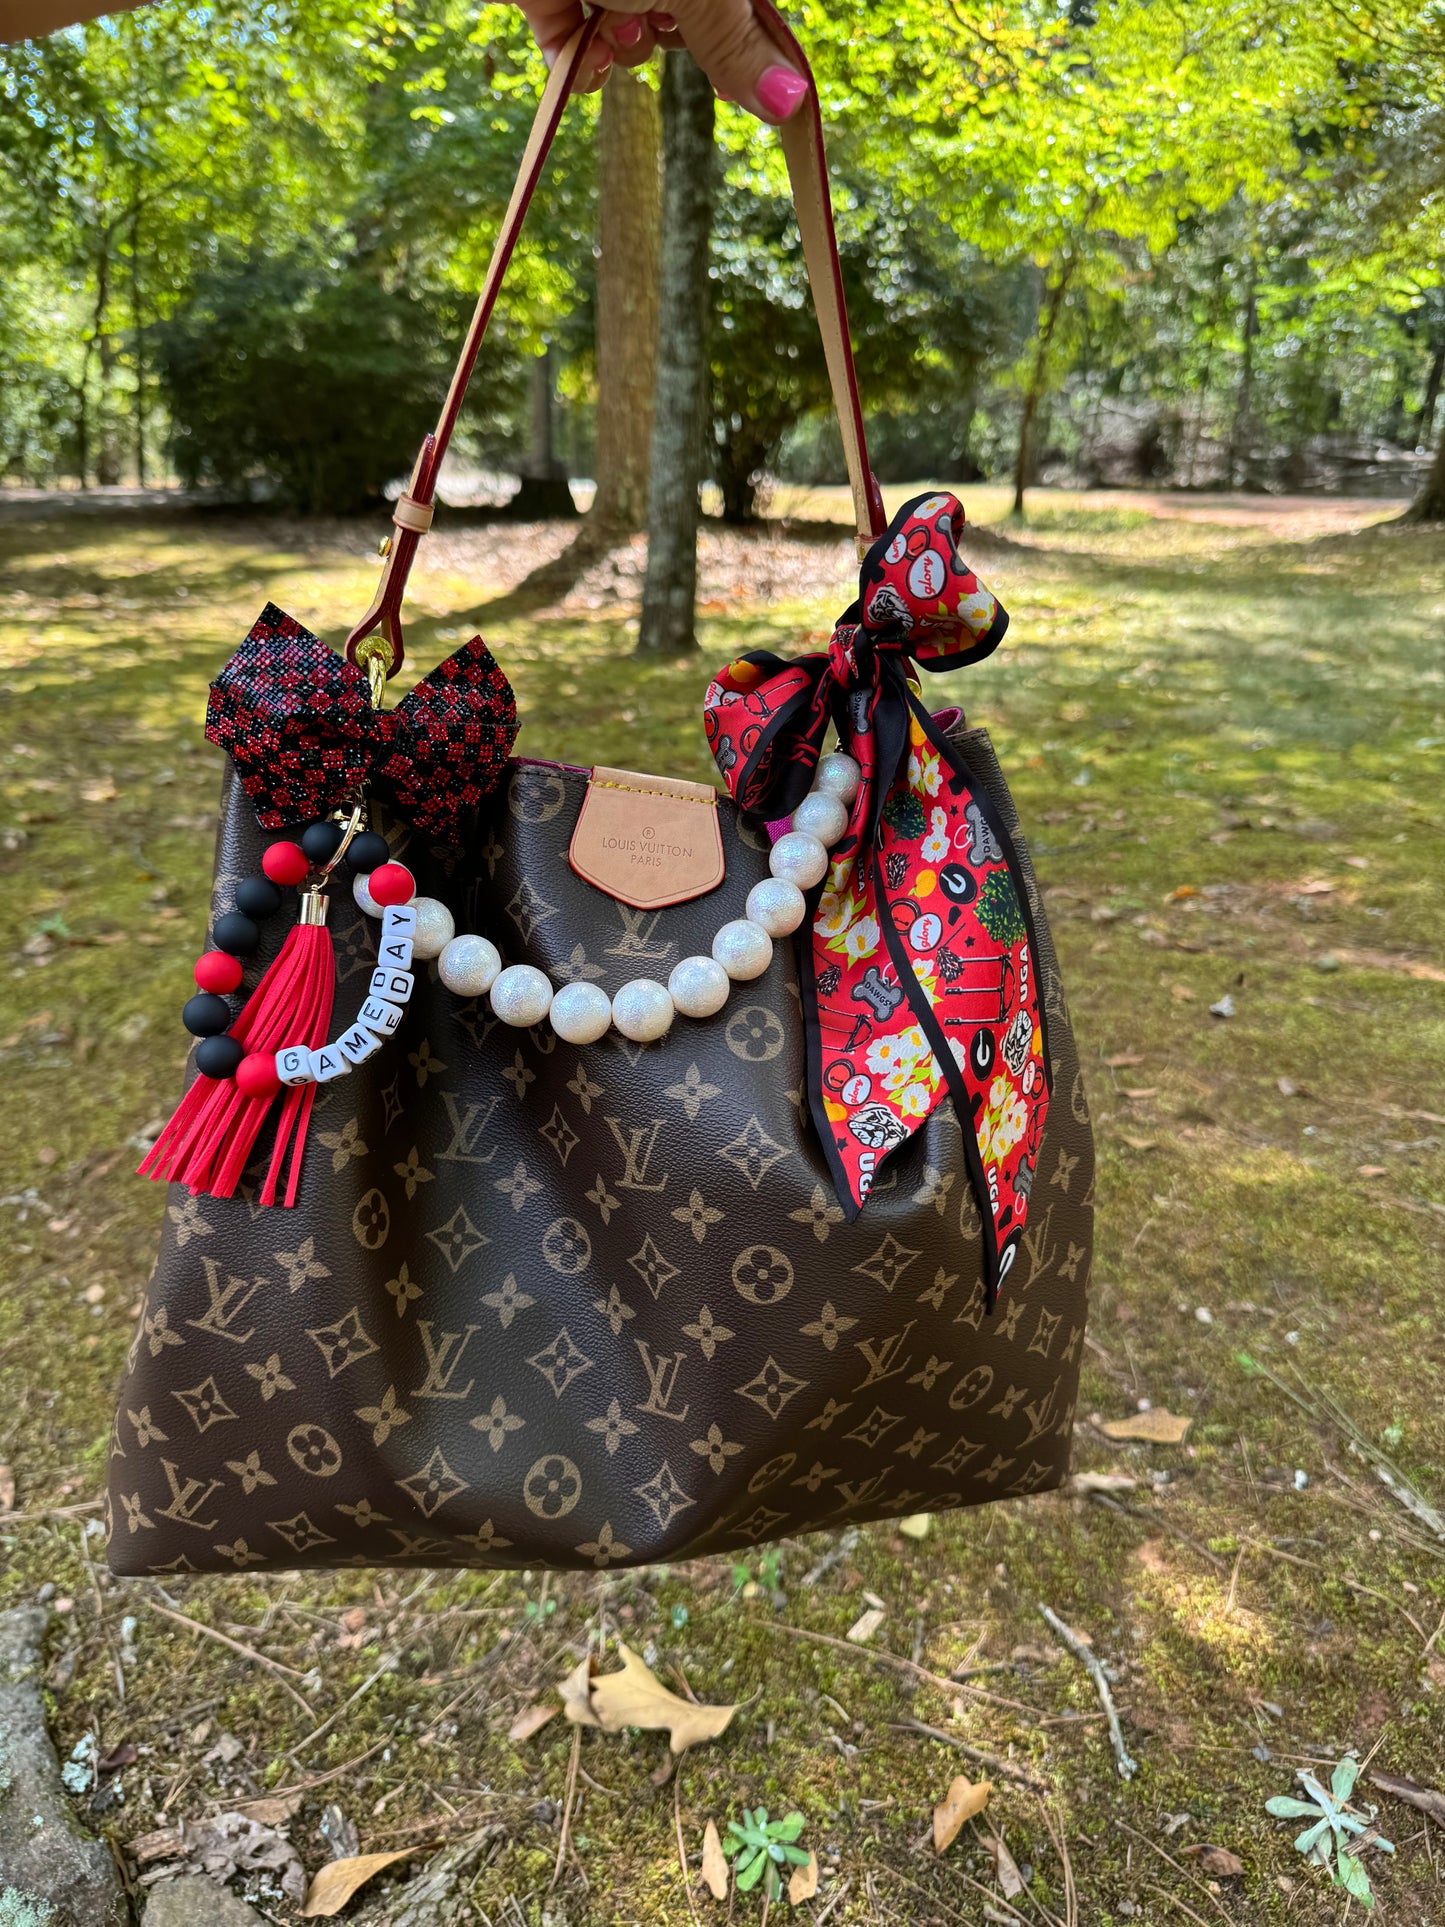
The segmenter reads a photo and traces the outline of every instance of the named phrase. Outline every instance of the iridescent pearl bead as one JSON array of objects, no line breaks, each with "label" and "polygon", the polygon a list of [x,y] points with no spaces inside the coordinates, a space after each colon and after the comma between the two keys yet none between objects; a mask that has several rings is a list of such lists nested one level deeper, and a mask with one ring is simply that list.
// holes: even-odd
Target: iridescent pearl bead
[{"label": "iridescent pearl bead", "polygon": [[596,1043],[606,1032],[612,1022],[612,1005],[606,993],[594,983],[579,981],[564,986],[554,994],[548,1015],[552,1028],[564,1041],[577,1045]]},{"label": "iridescent pearl bead", "polygon": [[512,1027],[525,1028],[537,1023],[547,1016],[552,1000],[552,985],[543,971],[529,965],[513,965],[502,970],[491,987],[490,998],[494,1014],[502,1021]]},{"label": "iridescent pearl bead", "polygon": [[483,936],[468,934],[452,938],[439,954],[438,968],[441,981],[448,990],[462,997],[478,997],[492,988],[502,968],[501,956],[495,946]]},{"label": "iridescent pearl bead", "polygon": [[369,874],[357,873],[354,878],[352,887],[355,904],[367,915],[379,919],[383,916],[383,908],[374,901],[368,888]]},{"label": "iridescent pearl bead", "polygon": [[713,957],[734,981],[750,981],[762,975],[771,961],[773,946],[771,937],[761,926],[746,919],[735,919],[721,926],[715,936],[712,947]]},{"label": "iridescent pearl bead", "polygon": [[861,778],[861,771],[857,760],[843,751],[835,751],[823,757],[818,764],[814,780],[814,789],[837,799],[846,805],[851,805],[857,793]]},{"label": "iridescent pearl bead", "polygon": [[716,1014],[726,1003],[730,988],[730,979],[722,964],[712,958],[700,956],[685,957],[671,972],[667,987],[677,1010],[689,1018],[702,1019]]},{"label": "iridescent pearl bead", "polygon": [[659,1040],[670,1030],[675,1012],[673,1000],[666,986],[654,980],[639,978],[623,984],[611,1001],[612,1020],[619,1032],[631,1041],[645,1043]]},{"label": "iridescent pearl bead", "polygon": [[802,831],[790,830],[777,841],[770,852],[769,867],[772,875],[795,884],[801,890],[807,890],[822,880],[828,868],[827,848],[817,838]]},{"label": "iridescent pearl bead", "polygon": [[802,892],[795,884],[780,877],[770,877],[754,885],[746,898],[745,911],[747,919],[763,928],[770,937],[777,938],[791,933],[800,926],[806,913],[806,903]]},{"label": "iridescent pearl bead", "polygon": [[837,796],[814,789],[799,805],[793,814],[790,824],[793,830],[810,834],[827,846],[831,846],[840,840],[847,828],[848,814],[846,807]]},{"label": "iridescent pearl bead", "polygon": [[412,941],[413,957],[424,960],[438,957],[456,933],[454,919],[449,909],[440,900],[426,896],[416,896],[412,906],[416,912],[416,922]]}]

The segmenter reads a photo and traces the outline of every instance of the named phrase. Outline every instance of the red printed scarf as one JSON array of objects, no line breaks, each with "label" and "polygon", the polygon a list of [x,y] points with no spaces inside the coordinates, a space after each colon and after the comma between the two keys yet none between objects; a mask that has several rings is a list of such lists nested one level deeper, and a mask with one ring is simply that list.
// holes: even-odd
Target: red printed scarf
[{"label": "red printed scarf", "polygon": [[807,793],[830,723],[863,772],[849,822],[823,883],[810,893],[811,939],[799,943],[811,1110],[846,1213],[857,1215],[883,1163],[947,1097],[954,1103],[984,1227],[985,1287],[989,1307],[1014,1261],[1023,1232],[1050,1095],[1045,1016],[1030,909],[1012,841],[990,798],[914,692],[909,664],[940,673],[980,660],[994,650],[1007,628],[1007,614],[959,556],[955,536],[965,517],[955,496],[940,491],[908,502],[863,558],[859,600],[838,620],[827,653],[786,660],[766,651],[750,652],[727,666],[708,688],[704,716],[708,742],[738,805],[771,820],[787,815]]}]

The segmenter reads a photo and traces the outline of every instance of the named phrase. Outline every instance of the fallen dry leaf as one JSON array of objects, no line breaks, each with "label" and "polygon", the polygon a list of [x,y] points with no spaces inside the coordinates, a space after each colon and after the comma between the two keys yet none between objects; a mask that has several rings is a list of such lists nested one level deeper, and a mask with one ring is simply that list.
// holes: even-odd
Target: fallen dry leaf
[{"label": "fallen dry leaf", "polygon": [[954,1841],[965,1822],[983,1810],[991,1794],[992,1781],[973,1783],[963,1774],[953,1779],[943,1800],[934,1806],[932,1824],[935,1853],[942,1855]]},{"label": "fallen dry leaf", "polygon": [[1113,1068],[1134,1067],[1146,1061],[1142,1055],[1133,1053],[1119,1053],[1105,1058],[1104,1062],[1106,1067]]},{"label": "fallen dry leaf", "polygon": [[1171,985],[1170,994],[1172,999],[1177,1002],[1190,1002],[1195,1001],[1195,993],[1191,987],[1181,982],[1177,982]]},{"label": "fallen dry leaf", "polygon": [[685,1701],[662,1685],[640,1657],[620,1641],[617,1646],[623,1663],[620,1671],[593,1676],[591,1687],[591,1710],[603,1731],[616,1732],[627,1726],[668,1730],[671,1750],[676,1755],[697,1744],[717,1737],[726,1729],[736,1710],[735,1705],[704,1705]]},{"label": "fallen dry leaf", "polygon": [[868,1608],[848,1630],[846,1637],[849,1642],[862,1645],[868,1642],[878,1630],[886,1618],[886,1611],[879,1608]]},{"label": "fallen dry leaf", "polygon": [[544,1702],[536,1702],[518,1714],[508,1731],[508,1739],[514,1742],[521,1742],[531,1737],[549,1722],[562,1708],[556,1705],[549,1705]]},{"label": "fallen dry leaf", "polygon": [[720,1839],[715,1822],[709,1818],[704,1831],[701,1870],[702,1879],[715,1899],[722,1900],[727,1897],[729,1882],[729,1867],[722,1850]]},{"label": "fallen dry leaf", "polygon": [[1158,1139],[1141,1137],[1120,1132],[1120,1136],[1125,1145],[1137,1152],[1146,1152],[1157,1147]]},{"label": "fallen dry leaf", "polygon": [[1422,1786],[1410,1778],[1372,1771],[1370,1777],[1372,1785],[1381,1791],[1410,1805],[1445,1827],[1445,1792]]},{"label": "fallen dry leaf", "polygon": [[16,1485],[13,1471],[8,1464],[0,1463],[0,1511],[8,1511],[14,1508],[16,1496]]},{"label": "fallen dry leaf", "polygon": [[581,1660],[577,1666],[558,1686],[567,1719],[576,1724],[595,1727],[601,1724],[592,1706],[591,1687],[596,1667],[589,1654]]},{"label": "fallen dry leaf", "polygon": [[1177,887],[1165,896],[1164,901],[1171,902],[1197,897],[1200,893],[1196,886],[1186,884]]},{"label": "fallen dry leaf", "polygon": [[184,1853],[185,1845],[181,1827],[175,1826],[157,1829],[132,1839],[127,1846],[127,1852],[139,1867],[154,1861],[178,1857]]},{"label": "fallen dry leaf", "polygon": [[905,1516],[898,1521],[898,1530],[907,1537],[920,1541],[927,1537],[932,1525],[932,1515],[928,1513],[919,1513]]},{"label": "fallen dry leaf", "polygon": [[304,1788],[288,1793],[239,1802],[233,1810],[260,1825],[267,1827],[279,1827],[292,1818],[307,1797]]},{"label": "fallen dry leaf", "polygon": [[1135,1100],[1146,1099],[1158,1095],[1162,1087],[1156,1086],[1129,1088],[1120,1086],[1120,1094],[1128,1099]]},{"label": "fallen dry leaf", "polygon": [[1161,1407],[1131,1414],[1127,1417],[1103,1422],[1101,1429],[1107,1437],[1116,1440],[1162,1443],[1181,1443],[1192,1426],[1192,1418],[1173,1414]]},{"label": "fallen dry leaf", "polygon": [[1227,1849],[1213,1845],[1205,1845],[1198,1853],[1198,1864],[1201,1870],[1215,1878],[1232,1878],[1242,1876],[1246,1870],[1239,1856]]},{"label": "fallen dry leaf", "polygon": [[1387,1167],[1369,1164],[1363,1164],[1357,1167],[1357,1174],[1365,1178],[1375,1178],[1387,1176]]},{"label": "fallen dry leaf", "polygon": [[311,1881],[301,1913],[302,1918],[332,1917],[339,1913],[357,1891],[379,1871],[417,1851],[408,1849],[362,1855],[332,1861],[321,1868]]},{"label": "fallen dry leaf", "polygon": [[808,1864],[795,1868],[790,1878],[787,1891],[789,1903],[795,1905],[817,1894],[819,1880],[819,1871],[816,1853],[810,1853]]},{"label": "fallen dry leaf", "polygon": [[989,1833],[985,1842],[994,1863],[995,1874],[1005,1899],[1011,1900],[1025,1891],[1025,1884],[1017,1865],[1000,1836]]}]

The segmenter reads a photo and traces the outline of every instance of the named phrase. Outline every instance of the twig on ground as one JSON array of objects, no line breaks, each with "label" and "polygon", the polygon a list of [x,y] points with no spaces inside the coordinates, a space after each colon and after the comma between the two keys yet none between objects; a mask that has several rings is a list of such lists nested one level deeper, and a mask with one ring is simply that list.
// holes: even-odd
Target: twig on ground
[{"label": "twig on ground", "polygon": [[883,1648],[872,1648],[856,1645],[838,1637],[773,1620],[758,1620],[757,1624],[769,1630],[831,1646],[854,1659],[884,1665],[912,1676],[953,1698],[966,1694],[982,1701],[1026,1714],[1035,1720],[1044,1717],[1042,1710],[1002,1696],[992,1694],[969,1683],[950,1680]]},{"label": "twig on ground", "polygon": [[23,1525],[73,1517],[103,1511],[104,1500],[98,1498],[69,1505],[39,1508],[28,1511],[0,1511],[0,1529],[9,1531]]},{"label": "twig on ground", "polygon": [[680,1774],[674,1774],[674,1822],[679,1858],[680,1871],[689,1912],[694,1922],[700,1921],[693,1896],[691,1879],[682,1829],[680,1809]]},{"label": "twig on ground", "polygon": [[394,1737],[396,1728],[392,1727],[387,1734],[364,1753],[338,1766],[291,1785],[269,1789],[265,1795],[239,1794],[232,1800],[222,1802],[223,1805],[244,1805],[258,1798],[280,1798],[292,1793],[304,1793],[348,1774],[390,1744]]},{"label": "twig on ground", "polygon": [[216,1629],[141,1595],[140,1602],[150,1610],[199,1635],[216,1641],[271,1673],[314,1723],[316,1717],[315,1709],[290,1683],[290,1678],[306,1679],[308,1675],[270,1657]]},{"label": "twig on ground", "polygon": [[1202,1894],[1225,1921],[1230,1922],[1230,1927],[1234,1927],[1233,1918],[1215,1896],[1176,1859],[1138,1830],[1124,1820],[1116,1818],[1115,1823],[1168,1864]]},{"label": "twig on ground", "polygon": [[[988,1887],[967,1873],[961,1866],[955,1864],[949,1869],[954,1877],[960,1879],[981,1894],[996,1908],[1003,1910],[1014,1920],[1029,1926],[1027,1917],[1005,1900],[999,1891]],[[935,1905],[942,1904],[936,1896],[891,1866],[884,1865],[877,1870],[890,1876],[923,1896]],[[955,1918],[964,1918],[955,1913]]]},{"label": "twig on ground", "polygon": [[847,1896],[852,1886],[851,1880],[845,1879],[835,1893],[831,1896],[821,1912],[815,1916],[813,1927],[823,1927],[823,1924]]},{"label": "twig on ground", "polygon": [[1078,1911],[1077,1894],[1071,1858],[1068,1850],[1066,1832],[1066,1819],[1061,1809],[1059,1813],[1057,1830],[1047,1801],[1040,1795],[1040,1807],[1043,1820],[1060,1859],[1063,1873],[1065,1896],[1065,1927],[1078,1927]]},{"label": "twig on ground", "polygon": [[995,1754],[975,1746],[956,1735],[916,1719],[889,1722],[889,1730],[912,1733],[935,1740],[953,1747],[978,1764],[998,1775],[1016,1782],[1039,1794],[1049,1791],[1048,1784],[1025,1769]]},{"label": "twig on ground", "polygon": [[1093,1681],[1105,1713],[1119,1774],[1125,1779],[1132,1778],[1139,1765],[1128,1752],[1116,1708],[1108,1682],[1098,1658],[1079,1636],[1049,1606],[1039,1603],[1040,1613],[1059,1639],[1087,1669]]},{"label": "twig on ground", "polygon": [[549,1894],[555,1888],[560,1877],[569,1840],[572,1810],[580,1761],[582,1728],[579,1724],[574,1729],[573,1744],[566,1783],[558,1849],[551,1878],[548,1887]]},{"label": "twig on ground", "polygon": [[316,1740],[331,1729],[342,1716],[376,1684],[378,1680],[396,1669],[394,1662],[389,1661],[379,1667],[325,1720],[287,1752],[286,1756],[299,1765],[299,1755]]},{"label": "twig on ground", "polygon": [[834,1568],[848,1558],[858,1545],[861,1534],[857,1528],[848,1528],[840,1536],[821,1556],[812,1568],[802,1576],[800,1583],[805,1588],[814,1586]]},{"label": "twig on ground", "polygon": [[1231,1615],[1235,1604],[1239,1574],[1246,1547],[1241,1543],[1236,1556],[1231,1574],[1228,1592],[1222,1615],[1227,1618]]},{"label": "twig on ground", "polygon": [[1147,1888],[1182,1911],[1202,1927],[1207,1927],[1201,1916],[1186,1904],[1181,1898],[1153,1882],[1144,1882]]}]

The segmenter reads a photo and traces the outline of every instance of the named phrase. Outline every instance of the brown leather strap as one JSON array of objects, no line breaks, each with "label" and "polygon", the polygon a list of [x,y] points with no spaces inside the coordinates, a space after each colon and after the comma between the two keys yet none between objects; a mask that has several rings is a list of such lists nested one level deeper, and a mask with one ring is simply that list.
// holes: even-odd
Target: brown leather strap
[{"label": "brown leather strap", "polygon": [[[602,18],[594,11],[558,54],[543,92],[468,332],[436,427],[423,443],[410,479],[392,512],[395,529],[374,602],[348,637],[346,653],[353,662],[379,655],[390,678],[400,669],[405,654],[401,610],[406,582],[422,536],[430,526],[437,480],[500,289],[569,96]],[[880,491],[868,465],[862,409],[852,354],[831,206],[820,106],[803,48],[769,0],[754,0],[758,12],[811,85],[800,108],[781,131],[810,283],[841,431],[860,543],[869,543],[887,526]]]}]

